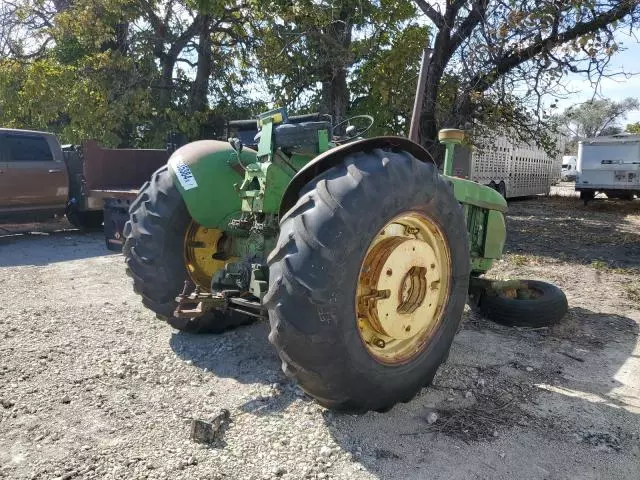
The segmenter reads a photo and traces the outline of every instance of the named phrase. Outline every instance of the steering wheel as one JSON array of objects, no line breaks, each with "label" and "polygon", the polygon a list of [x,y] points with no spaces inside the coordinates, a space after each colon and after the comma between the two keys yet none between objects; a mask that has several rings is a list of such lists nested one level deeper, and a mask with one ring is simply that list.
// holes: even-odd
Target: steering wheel
[{"label": "steering wheel", "polygon": [[[344,141],[350,140],[361,136],[365,134],[374,124],[374,118],[369,115],[357,115],[346,119],[334,126],[332,130],[332,135],[336,136],[342,126],[346,125],[347,127],[354,126],[355,130],[346,135],[340,137],[339,140]],[[352,122],[362,120],[366,121],[366,125],[359,127],[352,125]]]}]

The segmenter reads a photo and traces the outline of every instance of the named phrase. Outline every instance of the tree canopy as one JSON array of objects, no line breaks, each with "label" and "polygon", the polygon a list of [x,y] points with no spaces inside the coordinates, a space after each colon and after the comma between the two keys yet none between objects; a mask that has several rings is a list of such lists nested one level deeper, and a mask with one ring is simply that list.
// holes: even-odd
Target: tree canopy
[{"label": "tree canopy", "polygon": [[609,60],[619,49],[615,33],[638,24],[640,5],[636,0],[570,0],[453,0],[445,2],[394,0],[110,0],[7,0],[0,5],[0,126],[42,129],[57,132],[66,143],[93,138],[112,146],[161,146],[168,131],[179,130],[192,139],[224,136],[225,119],[248,118],[271,105],[283,105],[297,112],[321,111],[338,120],[354,114],[370,114],[376,118],[375,134],[407,134],[422,49],[431,46],[420,131],[422,143],[437,153],[435,141],[439,127],[467,127],[480,134],[499,128],[549,147],[554,118],[546,100],[562,93],[567,72],[592,80],[595,88],[603,76],[621,73],[609,70]]},{"label": "tree canopy", "polygon": [[597,99],[567,108],[564,113],[560,116],[560,119],[569,133],[576,137],[586,138],[621,133],[622,129],[616,123],[623,120],[629,112],[640,108],[640,102],[634,98],[627,98],[618,102],[608,99]]}]

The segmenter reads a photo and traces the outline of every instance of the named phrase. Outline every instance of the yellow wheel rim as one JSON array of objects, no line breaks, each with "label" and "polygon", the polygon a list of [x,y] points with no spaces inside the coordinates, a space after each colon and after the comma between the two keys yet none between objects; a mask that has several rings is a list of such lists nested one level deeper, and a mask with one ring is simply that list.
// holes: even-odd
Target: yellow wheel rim
[{"label": "yellow wheel rim", "polygon": [[396,216],[382,228],[370,243],[360,270],[356,295],[356,309],[358,330],[369,354],[381,363],[390,364],[405,363],[426,348],[441,322],[449,293],[451,281],[451,263],[448,245],[439,226],[423,213],[412,211]]},{"label": "yellow wheel rim", "polygon": [[222,230],[203,227],[194,221],[192,221],[189,226],[185,235],[184,250],[184,258],[186,267],[190,277],[195,284],[201,287],[202,291],[209,291],[212,277],[217,270],[224,268],[226,262],[222,260],[217,260],[212,257],[217,251],[217,246],[218,242],[222,236]]}]

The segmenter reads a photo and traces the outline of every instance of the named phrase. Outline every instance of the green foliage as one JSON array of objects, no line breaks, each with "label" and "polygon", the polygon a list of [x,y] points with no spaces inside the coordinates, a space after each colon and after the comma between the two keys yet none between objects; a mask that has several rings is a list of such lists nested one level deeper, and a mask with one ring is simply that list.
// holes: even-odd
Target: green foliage
[{"label": "green foliage", "polygon": [[640,135],[640,122],[638,122],[631,124],[627,124],[626,129],[627,132],[636,134]]},{"label": "green foliage", "polygon": [[[507,2],[477,0],[441,3],[440,12],[427,10],[430,3],[405,0],[240,0],[12,0],[0,12],[0,125],[56,131],[65,143],[94,138],[106,145],[161,147],[169,130],[181,131],[191,139],[225,136],[225,119],[249,118],[274,103],[298,112],[322,110],[342,119],[345,115],[370,114],[377,120],[371,134],[407,134],[421,52],[429,37],[437,54],[431,67],[423,127],[426,139],[435,140],[436,127],[471,127],[480,136],[506,130],[519,138],[553,149],[553,120],[541,107],[540,96],[554,92],[565,74],[597,72],[619,48],[612,31],[632,25],[640,9],[633,1],[561,2],[550,0]],[[598,128],[604,132],[624,115],[612,108]],[[418,19],[417,6],[424,10],[431,23]],[[583,111],[572,111],[570,122],[575,125]],[[574,35],[574,26],[596,21],[594,25],[583,27]]]},{"label": "green foliage", "polygon": [[408,134],[411,111],[412,110],[421,55],[428,32],[427,26],[410,25],[403,29],[388,36],[386,41],[388,45],[375,51],[354,68],[353,75],[350,83],[352,96],[350,114],[368,114],[374,116],[376,122],[371,135],[398,134]]}]

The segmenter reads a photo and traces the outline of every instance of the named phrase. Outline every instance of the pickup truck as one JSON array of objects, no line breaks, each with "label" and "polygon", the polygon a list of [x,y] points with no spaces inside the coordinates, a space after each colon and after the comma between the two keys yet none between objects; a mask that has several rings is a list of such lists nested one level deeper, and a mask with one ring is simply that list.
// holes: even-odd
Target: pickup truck
[{"label": "pickup truck", "polygon": [[104,225],[106,247],[112,250],[120,250],[122,245],[122,230],[128,218],[128,206],[136,197],[140,186],[159,168],[168,161],[169,150],[135,149],[103,149],[94,141],[87,141],[81,146],[74,145],[62,146],[54,134],[28,130],[0,129],[0,218],[15,221],[32,221],[64,214],[75,227],[88,230],[97,229]]}]

